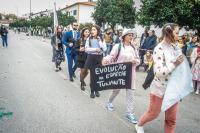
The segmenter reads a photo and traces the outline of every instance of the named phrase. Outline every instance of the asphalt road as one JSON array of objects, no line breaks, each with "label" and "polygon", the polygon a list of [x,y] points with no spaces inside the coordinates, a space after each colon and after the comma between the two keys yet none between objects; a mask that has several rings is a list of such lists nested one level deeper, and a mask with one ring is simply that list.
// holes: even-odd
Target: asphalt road
[{"label": "asphalt road", "polygon": [[[5,49],[0,48],[0,111],[3,106],[7,112],[8,111],[14,112],[12,116],[0,119],[0,133],[135,133],[134,125],[128,122],[125,117],[126,106],[125,101],[125,91],[121,91],[121,92],[114,102],[115,110],[114,112],[108,112],[105,108],[105,104],[111,91],[103,91],[100,98],[90,99],[89,96],[89,88],[87,85],[86,92],[81,92],[80,87],[79,78],[75,79],[75,83],[71,83],[68,78],[67,74],[66,61],[62,65],[63,71],[55,73],[54,69],[54,65],[51,61],[52,51],[49,39],[44,41],[39,37],[27,37],[24,33],[18,34],[11,32],[9,34],[9,47]],[[180,102],[179,107],[176,133],[200,133],[200,95],[191,94]],[[145,74],[143,71],[137,73],[137,78],[135,96],[135,113],[137,117],[140,117],[147,109],[149,98],[149,90],[146,91],[142,89],[141,85],[144,80]],[[163,133],[164,123],[164,113],[161,113],[159,118],[150,123],[145,126],[145,132],[150,133]],[[87,76],[87,84],[89,83],[89,79]],[[78,69],[76,75],[80,74]]]}]

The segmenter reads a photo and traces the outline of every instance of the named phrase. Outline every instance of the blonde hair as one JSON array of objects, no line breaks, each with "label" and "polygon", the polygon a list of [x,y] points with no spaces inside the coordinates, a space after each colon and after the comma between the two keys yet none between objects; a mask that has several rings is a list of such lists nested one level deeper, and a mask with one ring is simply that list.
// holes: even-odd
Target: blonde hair
[{"label": "blonde hair", "polygon": [[172,23],[168,23],[164,25],[162,31],[162,35],[160,39],[163,40],[164,37],[168,38],[170,42],[175,43],[176,41],[174,37],[174,33],[172,32],[176,29],[175,28],[179,27],[178,24]]}]

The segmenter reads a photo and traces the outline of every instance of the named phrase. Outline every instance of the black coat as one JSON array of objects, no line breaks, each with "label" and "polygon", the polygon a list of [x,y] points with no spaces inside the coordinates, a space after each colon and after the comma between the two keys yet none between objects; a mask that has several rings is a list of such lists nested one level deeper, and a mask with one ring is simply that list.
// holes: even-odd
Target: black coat
[{"label": "black coat", "polygon": [[8,34],[8,30],[5,28],[1,28],[0,31],[1,36],[6,36]]}]

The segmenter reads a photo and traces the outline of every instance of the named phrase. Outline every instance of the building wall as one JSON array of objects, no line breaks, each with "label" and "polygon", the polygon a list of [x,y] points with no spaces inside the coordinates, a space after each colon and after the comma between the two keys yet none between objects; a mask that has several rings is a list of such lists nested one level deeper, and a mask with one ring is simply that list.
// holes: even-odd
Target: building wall
[{"label": "building wall", "polygon": [[92,2],[90,1],[96,2],[98,0],[67,0],[66,4],[69,5],[73,4],[77,2]]},{"label": "building wall", "polygon": [[[71,7],[70,7],[64,10],[62,10],[62,13],[67,13],[68,12],[70,16],[74,16],[76,20],[77,19],[78,21],[78,5],[76,5]],[[76,14],[73,13],[76,12]]]},{"label": "building wall", "polygon": [[91,18],[92,12],[94,12],[94,6],[80,5],[79,6],[79,23],[93,23],[94,22],[92,16]]}]

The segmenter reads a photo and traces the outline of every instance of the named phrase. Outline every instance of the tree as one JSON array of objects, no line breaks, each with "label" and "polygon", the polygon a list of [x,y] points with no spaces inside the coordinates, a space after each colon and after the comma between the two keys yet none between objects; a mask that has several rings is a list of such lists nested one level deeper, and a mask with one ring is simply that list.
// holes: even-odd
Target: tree
[{"label": "tree", "polygon": [[76,20],[73,16],[69,16],[67,13],[63,13],[60,11],[57,12],[58,20],[59,24],[63,26],[66,26],[70,24]]},{"label": "tree", "polygon": [[165,24],[171,22],[173,22],[179,24],[181,27],[186,26],[193,29],[197,29],[199,32],[200,34],[200,7],[200,1],[198,0],[161,0],[163,1],[157,0],[141,0],[142,4],[141,8],[137,14],[137,17],[138,23],[144,26],[148,26],[153,25],[161,27]]},{"label": "tree", "polygon": [[121,25],[124,27],[128,27],[133,28],[135,24],[136,18],[136,8],[133,6],[134,4],[133,0],[121,0],[120,2],[119,0],[119,5],[122,16],[122,20]]},{"label": "tree", "polygon": [[0,13],[0,20],[2,20],[2,15]]},{"label": "tree", "polygon": [[97,6],[95,7],[95,11],[92,16],[97,24],[101,26],[102,26],[102,24],[108,23],[112,28],[113,29],[118,24],[123,26],[124,27],[134,27],[135,21],[135,13],[136,9],[135,9],[133,0],[98,0],[97,2]]},{"label": "tree", "polygon": [[95,6],[95,11],[92,15],[92,16],[94,19],[97,25],[102,26],[103,26],[103,23],[106,23],[106,11],[108,7],[109,1],[107,0],[108,1],[102,0],[98,0],[97,3],[96,8]]},{"label": "tree", "polygon": [[44,17],[40,17],[37,21],[36,24],[37,22],[37,26],[40,26],[44,28],[51,27],[53,25],[53,21],[52,17],[48,16],[42,16]]},{"label": "tree", "polygon": [[[38,16],[34,18],[30,19],[32,20],[19,19],[15,20],[12,24],[11,22],[11,27],[36,27],[34,28],[38,27],[42,28],[53,27],[53,14],[50,16]],[[76,20],[75,19],[73,16],[69,16],[66,14],[64,14],[60,12],[58,12],[58,20],[59,24],[64,26],[68,25]]]},{"label": "tree", "polygon": [[9,20],[9,15],[5,15],[5,19],[8,20]]},{"label": "tree", "polygon": [[93,23],[87,23],[83,24],[81,23],[79,27],[79,30],[83,30],[82,29],[87,27],[87,28],[91,29],[93,25]]}]

